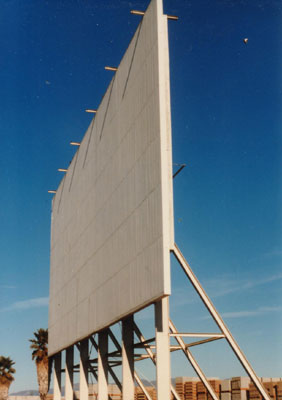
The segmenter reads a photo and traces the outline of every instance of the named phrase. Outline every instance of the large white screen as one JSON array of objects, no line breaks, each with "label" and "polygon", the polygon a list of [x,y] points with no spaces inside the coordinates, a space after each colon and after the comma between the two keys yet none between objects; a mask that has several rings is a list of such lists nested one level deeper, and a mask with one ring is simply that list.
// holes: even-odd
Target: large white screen
[{"label": "large white screen", "polygon": [[49,336],[49,356],[57,352],[164,296],[170,294],[170,262],[169,251],[173,245],[172,185],[169,73],[167,18],[162,14],[162,0],[152,0],[120,64],[68,170],[55,195],[52,207]]}]

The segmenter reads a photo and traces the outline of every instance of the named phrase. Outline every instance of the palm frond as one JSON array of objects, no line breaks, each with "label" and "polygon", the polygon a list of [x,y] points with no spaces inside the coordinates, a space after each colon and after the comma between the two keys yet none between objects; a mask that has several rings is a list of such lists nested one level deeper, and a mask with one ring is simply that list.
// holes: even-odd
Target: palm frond
[{"label": "palm frond", "polygon": [[41,328],[36,331],[38,332],[34,332],[35,339],[28,339],[31,343],[30,348],[33,350],[32,355],[32,360],[35,360],[36,362],[37,363],[48,357],[48,329],[45,329]]},{"label": "palm frond", "polygon": [[12,366],[16,363],[8,357],[0,356],[0,377],[1,381],[13,381],[14,379],[13,375],[16,371]]}]

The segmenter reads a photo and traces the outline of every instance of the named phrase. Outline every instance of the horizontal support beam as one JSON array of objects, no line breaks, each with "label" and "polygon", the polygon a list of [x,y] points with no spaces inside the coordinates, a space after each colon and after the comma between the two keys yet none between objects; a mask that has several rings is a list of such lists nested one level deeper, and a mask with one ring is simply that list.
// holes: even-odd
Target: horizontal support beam
[{"label": "horizontal support beam", "polygon": [[170,336],[175,337],[208,337],[206,338],[210,337],[223,338],[226,336],[224,334],[220,333],[170,333]]},{"label": "horizontal support beam", "polygon": [[89,359],[89,363],[92,364],[96,364],[98,362],[98,358],[93,358],[95,359]]},{"label": "horizontal support beam", "polygon": [[[145,12],[143,11],[135,10],[131,10],[130,12],[131,14],[144,16],[145,14]],[[166,15],[169,20],[178,20],[179,18],[178,16],[170,15]]]},{"label": "horizontal support beam", "polygon": [[89,367],[90,371],[88,372],[91,372],[94,376],[97,382],[98,380],[98,374],[96,369],[95,369],[91,366]]},{"label": "horizontal support beam", "polygon": [[203,344],[217,340],[224,339],[225,337],[223,336],[221,337],[213,337],[206,339],[194,342],[187,344],[186,345],[187,348],[195,346],[202,344]]},{"label": "horizontal support beam", "polygon": [[176,21],[180,18],[178,16],[172,15],[166,15],[168,20],[174,20]]},{"label": "horizontal support beam", "polygon": [[[205,375],[194,358],[192,354],[183,340],[182,337],[177,336],[175,337],[183,352],[189,361],[191,365],[203,383],[213,400],[219,400],[211,385],[207,379]],[[178,331],[170,319],[169,324],[169,326],[171,333],[178,333]]]},{"label": "horizontal support beam", "polygon": [[[187,344],[185,344],[185,348],[187,348],[195,346],[217,340],[222,339],[225,337],[223,336],[221,337],[214,337],[199,341],[194,342]],[[177,350],[181,350],[183,348],[179,345],[171,345],[170,347],[170,351],[172,352]],[[149,345],[144,347],[147,349],[155,349],[156,347],[155,345],[151,345],[150,347]],[[147,354],[146,357],[147,359]],[[137,361],[136,359],[135,361]]]},{"label": "horizontal support beam", "polygon": [[151,343],[155,341],[155,338],[150,338],[152,339],[149,339],[142,341],[139,342],[134,345],[135,348],[144,347],[144,345]]},{"label": "horizontal support beam", "polygon": [[86,109],[85,112],[90,113],[97,113],[97,110],[91,109]]},{"label": "horizontal support beam", "polygon": [[58,171],[61,172],[67,172],[68,170],[67,169],[59,168],[58,167]]},{"label": "horizontal support beam", "polygon": [[[170,345],[170,349],[172,350],[176,349],[180,349],[181,347],[177,345]],[[147,348],[151,349],[155,349],[157,347],[154,345],[149,345],[144,347],[146,347],[147,350]]]},{"label": "horizontal support beam", "polygon": [[75,146],[80,146],[80,143],[78,142],[72,142],[74,141],[70,142],[70,145]]},{"label": "horizontal support beam", "polygon": [[116,67],[109,66],[105,66],[105,70],[113,71],[117,71],[118,68]]},{"label": "horizontal support beam", "polygon": [[146,354],[142,355],[141,356],[134,359],[134,363],[135,362],[147,359],[151,358],[149,359],[153,359],[155,358],[155,354],[152,356],[150,356]]},{"label": "horizontal support beam", "polygon": [[115,362],[109,362],[109,366],[113,367],[122,365],[122,362],[121,361],[117,361]]},{"label": "horizontal support beam", "polygon": [[56,194],[56,190],[48,190],[48,193],[55,194]]}]

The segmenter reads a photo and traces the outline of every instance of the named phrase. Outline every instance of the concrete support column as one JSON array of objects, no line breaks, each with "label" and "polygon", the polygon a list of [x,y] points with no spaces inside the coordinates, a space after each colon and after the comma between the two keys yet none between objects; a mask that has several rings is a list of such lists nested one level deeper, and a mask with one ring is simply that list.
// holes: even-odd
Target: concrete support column
[{"label": "concrete support column", "polygon": [[155,304],[155,316],[156,338],[156,367],[157,389],[157,400],[170,400],[171,392],[170,360],[170,347],[169,324],[169,296],[161,300]]},{"label": "concrete support column", "polygon": [[57,354],[56,354],[54,358],[54,400],[61,400],[62,395],[61,394],[61,352]]},{"label": "concrete support column", "polygon": [[89,391],[88,388],[88,364],[89,360],[88,353],[88,339],[86,339],[80,342],[80,400],[88,400]]},{"label": "concrete support column", "polygon": [[133,324],[133,316],[131,316],[122,321],[122,396],[123,400],[133,400],[134,398],[135,387],[134,384],[134,347]]},{"label": "concrete support column", "polygon": [[107,400],[108,398],[108,354],[107,356],[108,350],[108,333],[106,329],[98,334],[98,345],[99,343],[98,352],[98,400]]},{"label": "concrete support column", "polygon": [[67,348],[66,351],[66,357],[65,378],[65,400],[72,400],[74,399],[73,380],[73,375],[74,355],[74,349],[72,345],[71,347]]}]

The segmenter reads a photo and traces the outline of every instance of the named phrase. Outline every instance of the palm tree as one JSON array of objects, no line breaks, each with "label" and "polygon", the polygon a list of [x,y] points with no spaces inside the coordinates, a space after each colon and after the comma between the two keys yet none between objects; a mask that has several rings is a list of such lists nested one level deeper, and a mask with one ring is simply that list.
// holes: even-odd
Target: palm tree
[{"label": "palm tree", "polygon": [[41,328],[34,332],[35,339],[30,339],[31,344],[30,347],[33,350],[32,355],[32,360],[35,360],[36,364],[37,372],[37,377],[39,388],[39,394],[41,400],[45,400],[48,392],[48,351],[48,329],[43,329]]},{"label": "palm tree", "polygon": [[12,367],[15,363],[8,357],[0,356],[0,400],[7,400],[8,398],[8,394],[9,388],[11,384],[14,379],[13,374],[17,371]]}]

